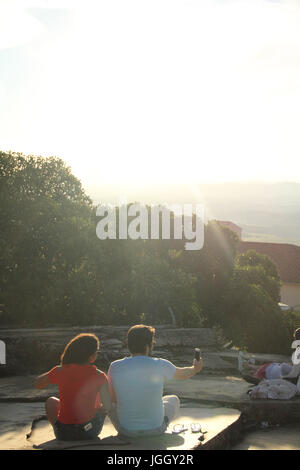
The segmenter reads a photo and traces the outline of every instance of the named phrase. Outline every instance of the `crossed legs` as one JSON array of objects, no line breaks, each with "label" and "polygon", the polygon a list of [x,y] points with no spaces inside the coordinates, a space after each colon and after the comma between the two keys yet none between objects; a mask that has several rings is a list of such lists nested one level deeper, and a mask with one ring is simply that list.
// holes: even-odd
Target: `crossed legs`
[{"label": "crossed legs", "polygon": [[[180,405],[180,401],[178,397],[174,395],[168,395],[163,397],[164,416],[168,418],[168,425],[176,417],[179,411]],[[140,432],[130,431],[128,432],[121,426],[118,418],[116,405],[114,402],[112,408],[109,414],[109,416],[113,425],[120,434],[130,435],[133,437],[135,434],[140,435]],[[161,427],[156,430],[152,430],[154,434],[160,434],[165,431],[167,426],[166,427],[164,423]]]}]

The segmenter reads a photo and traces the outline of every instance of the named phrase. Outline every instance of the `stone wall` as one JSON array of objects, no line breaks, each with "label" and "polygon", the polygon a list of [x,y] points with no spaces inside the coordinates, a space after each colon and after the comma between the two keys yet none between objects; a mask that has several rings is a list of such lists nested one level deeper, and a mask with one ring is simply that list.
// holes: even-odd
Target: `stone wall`
[{"label": "stone wall", "polygon": [[[14,329],[0,330],[0,339],[6,343],[6,365],[0,365],[0,376],[32,374],[42,373],[59,363],[61,354],[66,344],[76,335],[83,332],[95,333],[99,338],[101,343],[99,357],[96,364],[106,371],[111,361],[121,358],[128,354],[126,346],[126,333],[129,327],[125,326],[120,327],[110,326],[101,327],[76,328]],[[181,366],[193,361],[193,348],[200,347],[202,351],[216,351],[219,347],[215,332],[211,329],[206,328],[192,329],[179,329],[166,326],[156,326],[155,346],[153,356],[161,356],[167,359],[179,361]]]}]

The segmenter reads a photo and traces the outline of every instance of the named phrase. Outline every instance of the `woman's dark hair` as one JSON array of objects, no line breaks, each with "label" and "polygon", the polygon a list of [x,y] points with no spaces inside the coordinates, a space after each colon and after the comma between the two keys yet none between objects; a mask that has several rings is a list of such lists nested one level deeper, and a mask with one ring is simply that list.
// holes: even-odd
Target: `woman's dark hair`
[{"label": "woman's dark hair", "polygon": [[300,340],[300,328],[299,328],[295,330],[293,335],[295,340]]},{"label": "woman's dark hair", "polygon": [[90,356],[91,356],[99,350],[100,344],[98,337],[93,334],[88,334],[82,333],[73,338],[67,345],[64,350],[61,356],[61,365],[72,364],[83,364],[87,363]]},{"label": "woman's dark hair", "polygon": [[150,348],[153,346],[154,342],[155,329],[153,327],[144,325],[135,325],[128,330],[127,337],[127,345],[129,350],[131,354],[145,354],[147,344]]}]

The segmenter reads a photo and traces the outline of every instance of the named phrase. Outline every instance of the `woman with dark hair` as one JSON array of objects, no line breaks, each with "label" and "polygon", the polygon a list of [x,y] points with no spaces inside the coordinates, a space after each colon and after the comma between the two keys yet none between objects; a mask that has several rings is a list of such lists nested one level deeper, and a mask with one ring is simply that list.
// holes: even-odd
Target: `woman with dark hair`
[{"label": "woman with dark hair", "polygon": [[35,388],[42,389],[51,384],[57,384],[59,389],[59,399],[51,397],[46,400],[46,412],[48,420],[52,424],[56,438],[60,440],[83,440],[96,438],[101,431],[106,414],[110,411],[111,403],[106,374],[99,370],[93,364],[96,360],[100,345],[99,339],[93,334],[80,334],[75,337],[67,344],[61,357],[61,364],[53,368],[48,372],[38,377],[35,382]]}]

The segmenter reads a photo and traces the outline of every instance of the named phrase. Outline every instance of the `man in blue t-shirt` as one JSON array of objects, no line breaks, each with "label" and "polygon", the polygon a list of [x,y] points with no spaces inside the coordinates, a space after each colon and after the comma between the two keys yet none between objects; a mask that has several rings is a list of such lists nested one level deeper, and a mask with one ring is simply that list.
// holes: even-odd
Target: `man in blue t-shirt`
[{"label": "man in blue t-shirt", "polygon": [[169,361],[159,358],[150,357],[154,341],[155,329],[150,326],[140,325],[135,325],[127,332],[127,343],[131,356],[113,362],[110,366],[108,373],[108,380],[113,401],[115,405],[110,415],[112,421],[119,433],[129,436],[150,435],[163,433],[176,415],[180,406],[179,397],[172,395],[163,397],[163,386],[165,381],[173,378],[180,380],[188,379],[202,370],[202,358],[199,362],[195,360],[192,367],[178,368]]}]

